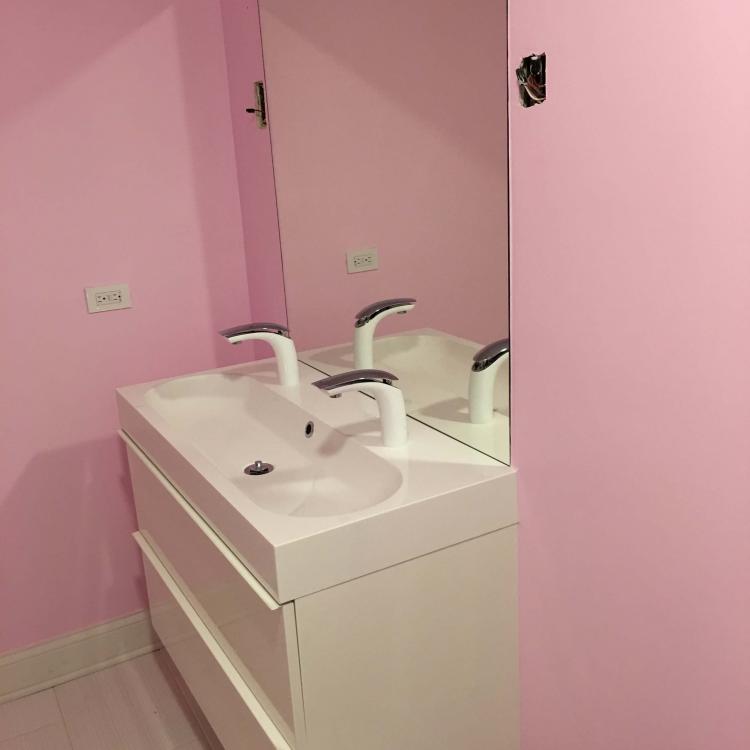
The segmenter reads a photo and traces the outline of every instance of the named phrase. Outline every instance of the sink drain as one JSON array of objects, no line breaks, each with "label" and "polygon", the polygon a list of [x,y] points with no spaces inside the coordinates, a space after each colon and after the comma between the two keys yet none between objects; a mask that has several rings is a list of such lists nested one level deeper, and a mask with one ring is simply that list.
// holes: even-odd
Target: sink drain
[{"label": "sink drain", "polygon": [[251,476],[254,476],[267,474],[274,470],[274,466],[272,464],[257,460],[244,468],[244,473]]}]

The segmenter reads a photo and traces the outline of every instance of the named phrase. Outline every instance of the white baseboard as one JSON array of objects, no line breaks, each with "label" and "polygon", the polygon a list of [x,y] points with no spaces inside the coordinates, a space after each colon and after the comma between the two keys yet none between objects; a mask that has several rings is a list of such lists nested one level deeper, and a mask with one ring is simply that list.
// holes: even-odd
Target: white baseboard
[{"label": "white baseboard", "polygon": [[35,646],[0,655],[0,704],[49,688],[160,648],[158,638],[152,630],[148,613],[142,611],[60,637]]}]

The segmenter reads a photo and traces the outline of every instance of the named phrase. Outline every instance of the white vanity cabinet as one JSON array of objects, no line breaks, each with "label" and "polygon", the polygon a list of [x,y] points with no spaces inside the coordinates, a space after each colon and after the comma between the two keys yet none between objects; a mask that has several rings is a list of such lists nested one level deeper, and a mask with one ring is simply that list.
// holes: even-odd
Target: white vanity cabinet
[{"label": "white vanity cabinet", "polygon": [[139,525],[136,540],[142,549],[153,625],[226,750],[296,749],[301,750],[515,750],[518,746],[516,559],[516,529],[515,524],[284,603],[278,603],[189,500],[181,494],[137,445],[126,437]]}]

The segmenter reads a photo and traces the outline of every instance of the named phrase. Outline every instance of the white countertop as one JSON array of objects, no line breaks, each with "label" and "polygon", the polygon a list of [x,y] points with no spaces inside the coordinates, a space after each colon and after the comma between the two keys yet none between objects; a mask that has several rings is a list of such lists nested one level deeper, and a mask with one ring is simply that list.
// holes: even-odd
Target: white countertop
[{"label": "white countertop", "polygon": [[[299,387],[278,387],[274,361],[262,361],[210,371],[211,378],[187,376],[117,389],[121,426],[258,577],[281,603],[517,522],[515,470],[416,421],[409,420],[409,444],[391,449],[380,446],[378,413],[375,401],[357,392],[332,400],[310,385],[321,373],[301,363]],[[373,492],[370,483],[381,482],[384,500],[367,506],[345,513],[310,515],[278,512],[252,498],[264,477],[246,477],[240,469],[256,458],[272,462],[282,469],[308,449],[299,439],[308,418],[317,422],[316,437],[324,436],[330,447],[319,453],[328,472],[344,471],[354,462],[364,476],[347,479],[352,487],[361,481],[362,493]],[[258,413],[267,421],[284,422],[272,426],[279,439],[260,429]],[[199,401],[190,396],[190,415],[179,406],[181,397],[200,392]],[[205,397],[199,389],[209,387],[215,392]],[[351,454],[338,455],[348,445]]]}]

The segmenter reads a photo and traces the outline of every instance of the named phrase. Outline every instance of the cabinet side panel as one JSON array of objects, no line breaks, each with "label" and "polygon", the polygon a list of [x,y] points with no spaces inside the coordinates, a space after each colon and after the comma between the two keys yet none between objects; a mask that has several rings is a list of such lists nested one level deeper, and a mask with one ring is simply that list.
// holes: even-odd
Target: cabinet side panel
[{"label": "cabinet side panel", "polygon": [[296,606],[309,750],[434,750],[440,748],[518,750],[517,565],[517,527],[508,528],[297,600]]}]

